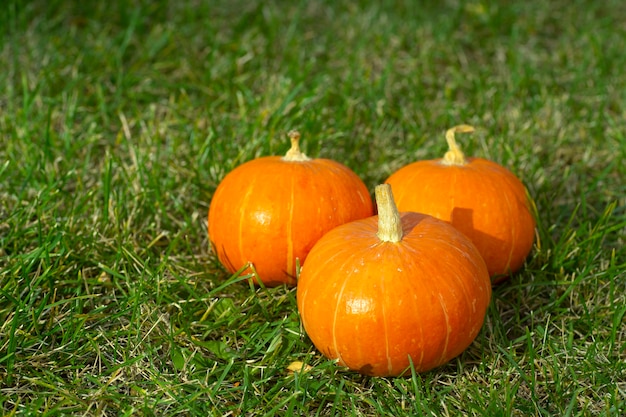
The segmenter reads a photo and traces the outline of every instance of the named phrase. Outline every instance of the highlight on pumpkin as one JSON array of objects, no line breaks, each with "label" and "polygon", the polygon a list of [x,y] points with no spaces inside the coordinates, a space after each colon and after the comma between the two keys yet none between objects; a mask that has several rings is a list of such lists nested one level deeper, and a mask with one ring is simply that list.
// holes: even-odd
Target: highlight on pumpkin
[{"label": "highlight on pumpkin", "polygon": [[455,138],[455,133],[471,133],[475,131],[474,127],[468,125],[462,124],[449,129],[446,132],[445,137],[449,147],[449,149],[444,156],[441,162],[446,165],[464,165],[466,162],[465,155],[457,144]]}]

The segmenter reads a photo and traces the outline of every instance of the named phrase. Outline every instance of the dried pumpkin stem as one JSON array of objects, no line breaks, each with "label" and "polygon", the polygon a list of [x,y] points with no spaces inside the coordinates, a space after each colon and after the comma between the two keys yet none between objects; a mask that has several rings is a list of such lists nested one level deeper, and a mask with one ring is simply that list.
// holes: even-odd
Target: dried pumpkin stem
[{"label": "dried pumpkin stem", "polygon": [[378,209],[378,230],[377,235],[380,240],[386,242],[398,242],[402,240],[403,234],[400,214],[395,203],[390,185],[388,184],[377,185],[375,189],[375,196]]},{"label": "dried pumpkin stem", "polygon": [[445,135],[447,143],[448,143],[449,149],[444,156],[442,162],[445,165],[464,165],[466,162],[465,156],[461,149],[458,146],[455,139],[455,133],[469,133],[474,132],[474,128],[469,125],[459,125],[447,130]]},{"label": "dried pumpkin stem", "polygon": [[288,133],[288,135],[291,141],[291,147],[283,158],[283,160],[290,161],[307,161],[311,159],[305,155],[300,149],[299,145],[299,141],[301,136],[299,132],[295,130],[293,130]]}]

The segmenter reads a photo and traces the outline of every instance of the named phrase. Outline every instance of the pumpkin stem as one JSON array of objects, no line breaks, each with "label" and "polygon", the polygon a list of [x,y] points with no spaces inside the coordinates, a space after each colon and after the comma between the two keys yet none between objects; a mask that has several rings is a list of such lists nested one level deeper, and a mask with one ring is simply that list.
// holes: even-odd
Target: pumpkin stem
[{"label": "pumpkin stem", "polygon": [[465,156],[461,149],[458,146],[455,140],[455,133],[469,133],[474,132],[474,128],[469,125],[459,125],[447,130],[445,135],[447,143],[448,143],[449,149],[444,156],[442,161],[444,165],[464,165],[466,162]]},{"label": "pumpkin stem", "polygon": [[293,130],[288,133],[288,135],[291,141],[291,147],[283,158],[283,160],[288,161],[307,161],[311,159],[305,155],[300,149],[299,145],[299,141],[301,136],[299,132],[295,130]]},{"label": "pumpkin stem", "polygon": [[375,187],[375,196],[378,209],[378,230],[377,235],[380,240],[386,242],[398,242],[402,240],[403,234],[400,214],[395,203],[390,184],[383,184]]}]

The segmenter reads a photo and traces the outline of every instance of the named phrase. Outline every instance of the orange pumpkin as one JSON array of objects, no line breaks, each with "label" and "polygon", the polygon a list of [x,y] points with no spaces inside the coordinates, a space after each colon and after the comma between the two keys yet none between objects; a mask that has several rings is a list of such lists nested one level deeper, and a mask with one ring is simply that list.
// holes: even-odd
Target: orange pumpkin
[{"label": "orange pumpkin", "polygon": [[446,138],[450,149],[442,159],[415,162],[400,169],[391,175],[385,182],[392,185],[398,208],[402,211],[413,211],[428,214],[449,222],[472,240],[484,258],[491,276],[497,282],[520,269],[532,248],[535,235],[535,220],[531,210],[531,203],[524,185],[513,173],[497,163],[481,158],[466,158],[455,142],[454,134],[475,131],[470,125],[460,125],[447,131]]},{"label": "orange pumpkin", "polygon": [[378,215],[339,226],[329,232],[315,244],[302,268],[297,289],[297,305],[305,331],[321,354],[361,373],[376,376],[396,376],[409,372],[411,362],[417,372],[426,371],[445,363],[458,355],[470,345],[481,328],[491,295],[491,286],[484,260],[469,239],[447,223],[427,215],[409,212],[400,214],[394,204],[390,186],[385,184],[376,188]]},{"label": "orange pumpkin", "polygon": [[341,224],[373,215],[373,204],[367,188],[360,178],[346,166],[332,160],[319,158],[315,159],[308,158],[299,148],[300,133],[290,132],[291,148],[284,157],[271,156],[255,159],[242,164],[226,175],[217,188],[212,199],[208,215],[208,227],[210,242],[221,263],[232,273],[251,263],[264,285],[273,286],[285,283],[289,285],[295,285],[296,260],[303,262],[314,243],[327,231]]}]

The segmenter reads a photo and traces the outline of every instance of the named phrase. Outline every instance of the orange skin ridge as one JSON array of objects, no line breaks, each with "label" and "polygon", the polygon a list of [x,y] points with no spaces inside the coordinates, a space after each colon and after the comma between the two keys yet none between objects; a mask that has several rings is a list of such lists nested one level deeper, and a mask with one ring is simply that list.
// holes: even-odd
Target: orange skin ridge
[{"label": "orange skin ridge", "polygon": [[411,361],[416,372],[424,372],[444,364],[464,351],[476,337],[482,325],[491,296],[491,284],[484,261],[470,240],[447,223],[426,215],[414,213],[400,213],[402,237],[398,242],[383,241],[379,236],[379,217],[375,216],[340,226],[327,233],[312,249],[302,269],[297,289],[297,305],[306,332],[314,344],[324,355],[353,370],[372,376],[396,376],[408,373]]},{"label": "orange skin ridge", "polygon": [[[300,157],[293,159],[277,156],[263,157],[246,162],[229,173],[219,185],[212,199],[208,217],[208,227],[211,244],[219,259],[229,272],[233,273],[251,263],[265,286],[296,285],[296,259],[303,263],[309,251],[318,239],[329,230],[344,223],[373,215],[373,204],[366,186],[356,174],[347,167],[337,162],[324,158],[310,159],[300,153]],[[248,267],[243,273],[252,273]]]}]

